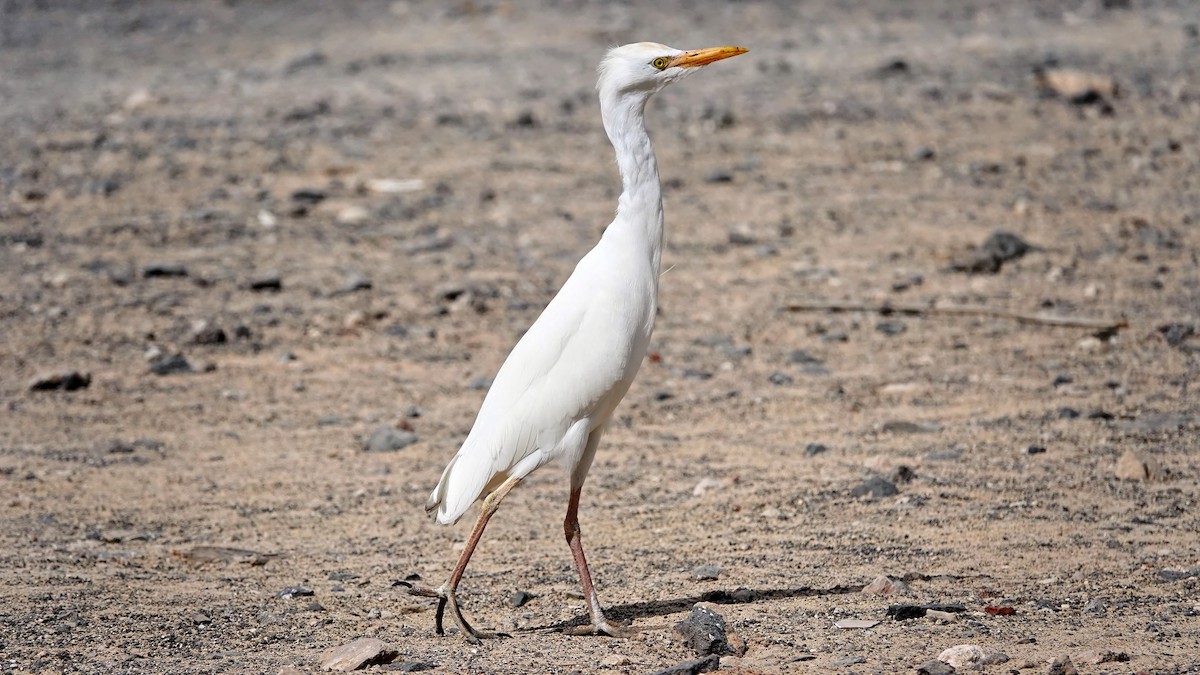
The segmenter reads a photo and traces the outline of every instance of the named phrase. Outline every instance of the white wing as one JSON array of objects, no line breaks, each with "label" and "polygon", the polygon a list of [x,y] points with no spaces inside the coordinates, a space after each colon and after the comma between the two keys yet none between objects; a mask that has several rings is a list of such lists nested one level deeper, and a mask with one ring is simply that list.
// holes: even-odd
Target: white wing
[{"label": "white wing", "polygon": [[[603,254],[604,239],[580,263],[559,292],[510,353],[497,374],[467,439],[447,467],[425,506],[428,512],[437,509],[436,519],[444,524],[456,521],[482,495],[511,475],[523,476],[559,455],[581,451],[589,432],[605,422],[630,385],[643,357],[654,317],[657,284],[620,274],[624,267]],[[600,260],[607,260],[607,269],[601,269]]]}]

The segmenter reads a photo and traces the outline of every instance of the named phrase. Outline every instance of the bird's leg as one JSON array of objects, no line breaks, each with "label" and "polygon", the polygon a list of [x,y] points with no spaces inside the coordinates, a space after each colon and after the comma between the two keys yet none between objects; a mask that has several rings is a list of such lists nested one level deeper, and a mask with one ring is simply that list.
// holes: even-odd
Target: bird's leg
[{"label": "bird's leg", "polygon": [[415,585],[410,585],[409,594],[437,598],[439,602],[435,619],[435,630],[438,635],[444,635],[443,620],[445,609],[448,603],[455,622],[469,642],[477,643],[484,638],[498,637],[505,634],[478,631],[467,622],[458,604],[456,593],[461,578],[490,518],[498,508],[500,503],[509,492],[521,482],[522,477],[510,477],[484,499],[482,503],[479,516],[455,567],[446,583],[436,589]]},{"label": "bird's leg", "polygon": [[591,625],[563,630],[568,635],[583,635],[598,634],[616,637],[631,637],[637,631],[629,627],[609,623],[604,615],[593,584],[590,572],[581,543],[581,530],[578,520],[578,509],[581,487],[574,487],[571,492],[567,511],[564,521],[564,533],[572,552],[591,620]]}]

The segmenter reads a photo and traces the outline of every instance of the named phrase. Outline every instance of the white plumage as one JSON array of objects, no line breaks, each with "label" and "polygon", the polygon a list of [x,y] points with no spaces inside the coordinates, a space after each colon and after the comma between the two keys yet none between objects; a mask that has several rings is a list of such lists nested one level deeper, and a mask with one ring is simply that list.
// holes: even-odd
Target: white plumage
[{"label": "white plumage", "polygon": [[663,214],[657,165],[644,122],[644,108],[650,96],[669,83],[709,63],[747,51],[733,46],[683,52],[657,43],[638,43],[611,49],[599,66],[598,90],[604,127],[615,150],[623,187],[615,218],[594,248],[583,257],[556,296],[513,349],[498,372],[466,440],[446,468],[425,506],[440,523],[454,523],[480,498],[486,496],[480,517],[448,582],[438,589],[414,587],[411,592],[440,598],[436,627],[440,635],[444,608],[448,601],[464,635],[473,640],[486,636],[468,625],[457,605],[455,590],[481,534],[500,501],[523,477],[552,460],[560,460],[570,471],[571,495],[564,524],[593,620],[588,632],[615,634],[622,632],[604,619],[581,547],[577,515],[579,495],[600,438],[616,406],[628,390],[645,355],[655,319],[663,232]]}]

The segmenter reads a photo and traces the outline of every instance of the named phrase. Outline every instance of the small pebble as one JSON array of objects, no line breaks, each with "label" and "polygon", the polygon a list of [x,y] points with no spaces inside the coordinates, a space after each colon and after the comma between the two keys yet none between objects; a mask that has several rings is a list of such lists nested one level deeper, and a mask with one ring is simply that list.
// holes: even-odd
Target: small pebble
[{"label": "small pebble", "polygon": [[720,565],[710,564],[702,564],[693,568],[691,573],[693,578],[699,580],[716,580],[720,577],[721,569]]},{"label": "small pebble", "polygon": [[369,452],[387,452],[399,450],[415,443],[419,440],[418,436],[414,433],[396,428],[389,425],[383,425],[375,429],[364,445],[364,451]]},{"label": "small pebble", "polygon": [[525,591],[515,591],[510,596],[510,606],[513,608],[518,608],[522,607],[538,596],[532,593]]},{"label": "small pebble", "polygon": [[53,390],[72,391],[89,387],[92,380],[90,373],[82,373],[78,371],[67,371],[59,373],[50,373],[37,376],[30,382],[29,389],[33,391],[49,391]]},{"label": "small pebble", "polygon": [[937,659],[932,659],[923,663],[916,668],[917,675],[951,675],[956,672],[953,667]]},{"label": "small pebble", "polygon": [[855,497],[868,497],[876,499],[895,495],[899,493],[898,488],[891,482],[879,476],[872,476],[851,490],[851,495]]}]

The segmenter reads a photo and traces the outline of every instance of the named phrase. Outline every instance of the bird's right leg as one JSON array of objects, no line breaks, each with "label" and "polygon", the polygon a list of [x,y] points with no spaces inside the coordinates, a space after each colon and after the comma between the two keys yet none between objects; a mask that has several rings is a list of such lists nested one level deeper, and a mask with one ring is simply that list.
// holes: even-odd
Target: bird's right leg
[{"label": "bird's right leg", "polygon": [[458,604],[456,593],[461,578],[490,518],[498,508],[500,503],[509,492],[521,482],[522,477],[510,477],[484,499],[482,503],[479,516],[454,569],[446,583],[435,589],[410,583],[409,594],[430,597],[437,597],[439,601],[435,619],[435,630],[438,635],[444,635],[443,620],[445,608],[449,605],[455,622],[469,642],[477,643],[484,638],[497,637],[501,634],[478,631],[467,622]]},{"label": "bird's right leg", "polygon": [[605,617],[593,584],[589,567],[584,554],[581,541],[581,530],[578,520],[578,507],[582,486],[573,488],[570,495],[567,513],[564,522],[564,533],[571,549],[591,619],[591,626],[568,629],[563,633],[574,635],[600,634],[615,637],[631,637],[638,632],[630,627],[610,623]]}]

